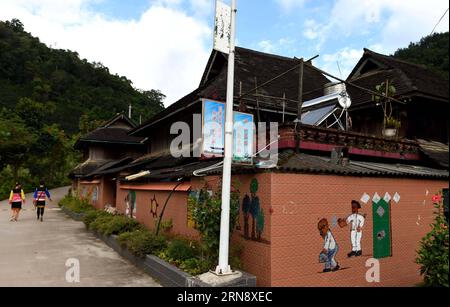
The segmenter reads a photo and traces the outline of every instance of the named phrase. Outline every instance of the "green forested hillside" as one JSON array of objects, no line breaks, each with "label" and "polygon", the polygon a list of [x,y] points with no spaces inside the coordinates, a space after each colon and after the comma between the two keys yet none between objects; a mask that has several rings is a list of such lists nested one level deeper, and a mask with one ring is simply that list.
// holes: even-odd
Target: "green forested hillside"
[{"label": "green forested hillside", "polygon": [[142,115],[143,121],[163,109],[164,95],[157,90],[145,91],[138,91],[133,88],[130,80],[125,77],[110,74],[109,70],[100,63],[90,63],[84,59],[80,59],[76,52],[65,50],[51,49],[25,31],[20,21],[14,20],[0,23],[0,105],[13,110],[23,97],[44,104],[50,112],[44,118],[46,124],[57,124],[65,131],[70,134],[78,132],[80,115],[87,114],[91,120],[105,120],[119,112],[126,111],[131,102],[135,116]]},{"label": "green forested hillside", "polygon": [[51,49],[25,31],[20,21],[14,20],[5,22],[0,21],[0,199],[6,198],[15,181],[20,181],[28,192],[41,179],[45,179],[49,187],[61,186],[69,183],[67,174],[80,161],[80,154],[73,149],[73,145],[79,135],[92,129],[102,121],[109,119],[117,113],[126,111],[131,102],[135,116],[141,115],[144,120],[162,110],[164,95],[157,90],[141,91],[134,89],[130,81],[124,77],[110,74],[107,68],[98,63],[90,63],[86,60],[80,59],[77,53],[71,51]]},{"label": "green forested hillside", "polygon": [[410,62],[427,66],[430,69],[436,72],[448,80],[449,78],[449,32],[444,33],[438,33],[422,38],[418,43],[411,43],[408,47],[399,49],[394,53],[394,57]]}]

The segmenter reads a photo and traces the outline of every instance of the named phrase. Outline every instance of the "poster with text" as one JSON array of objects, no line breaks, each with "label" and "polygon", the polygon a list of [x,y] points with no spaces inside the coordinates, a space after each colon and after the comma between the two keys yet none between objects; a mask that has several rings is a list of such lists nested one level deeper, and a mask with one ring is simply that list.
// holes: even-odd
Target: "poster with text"
[{"label": "poster with text", "polygon": [[234,122],[233,145],[233,162],[241,164],[252,164],[254,152],[254,125],[253,121],[254,119],[252,114],[243,113],[239,112],[234,112]]},{"label": "poster with text", "polygon": [[203,133],[203,155],[206,157],[223,157],[224,153],[224,136],[225,114],[225,104],[223,103],[210,100],[203,100],[203,123],[202,127]]}]

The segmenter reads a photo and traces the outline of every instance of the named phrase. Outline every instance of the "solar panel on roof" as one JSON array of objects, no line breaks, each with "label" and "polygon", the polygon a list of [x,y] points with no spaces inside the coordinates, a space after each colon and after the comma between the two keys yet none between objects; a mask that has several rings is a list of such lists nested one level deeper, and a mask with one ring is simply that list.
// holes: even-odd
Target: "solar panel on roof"
[{"label": "solar panel on roof", "polygon": [[316,126],[314,125],[319,125],[326,119],[331,115],[333,114],[336,109],[336,105],[331,105],[322,108],[306,112],[306,113],[302,115],[302,119],[301,120],[303,124],[311,125]]}]

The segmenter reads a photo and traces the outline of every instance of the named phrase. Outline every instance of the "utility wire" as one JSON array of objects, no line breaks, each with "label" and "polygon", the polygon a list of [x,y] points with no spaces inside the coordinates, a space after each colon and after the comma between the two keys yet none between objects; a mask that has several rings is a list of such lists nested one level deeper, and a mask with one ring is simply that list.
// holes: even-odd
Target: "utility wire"
[{"label": "utility wire", "polygon": [[449,9],[448,7],[447,9],[443,15],[439,20],[438,22],[433,29],[433,30],[430,35],[434,34],[435,31],[438,26],[446,15],[448,13]]}]

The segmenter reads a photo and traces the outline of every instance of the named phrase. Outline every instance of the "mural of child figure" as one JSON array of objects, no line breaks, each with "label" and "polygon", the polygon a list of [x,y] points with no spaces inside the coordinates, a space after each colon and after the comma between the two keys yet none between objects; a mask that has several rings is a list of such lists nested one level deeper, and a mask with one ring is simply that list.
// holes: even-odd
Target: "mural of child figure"
[{"label": "mural of child figure", "polygon": [[352,250],[348,255],[349,258],[354,257],[352,256],[358,257],[362,256],[362,252],[361,241],[363,233],[362,232],[362,228],[364,227],[365,219],[365,215],[358,214],[361,208],[361,204],[357,201],[353,200],[351,203],[352,210],[352,214],[345,219],[338,219],[338,223],[341,228],[343,228],[350,225]]},{"label": "mural of child figure", "polygon": [[332,233],[327,219],[321,219],[318,224],[318,228],[320,235],[324,240],[324,246],[322,251],[319,257],[319,262],[325,263],[325,267],[323,271],[325,273],[339,271],[340,267],[335,258],[338,251],[338,246],[334,237]]}]

